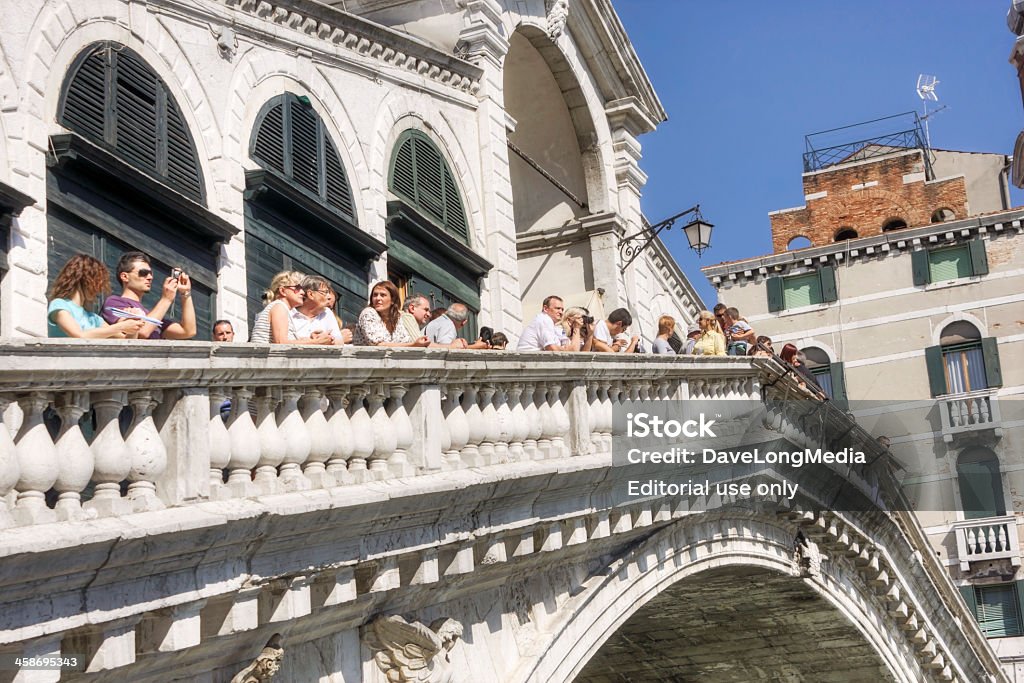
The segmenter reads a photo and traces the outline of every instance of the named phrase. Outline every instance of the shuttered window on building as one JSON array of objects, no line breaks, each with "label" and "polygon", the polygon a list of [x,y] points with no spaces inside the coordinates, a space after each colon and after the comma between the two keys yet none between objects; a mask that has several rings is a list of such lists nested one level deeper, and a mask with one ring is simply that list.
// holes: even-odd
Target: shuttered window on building
[{"label": "shuttered window on building", "polygon": [[161,79],[135,52],[117,43],[105,42],[91,46],[75,60],[65,84],[58,117],[61,124],[92,142],[114,151],[117,156],[137,168],[160,179],[184,195],[198,202],[204,201],[204,187],[194,143],[176,102]]},{"label": "shuttered window on building", "polygon": [[1024,634],[1022,629],[1021,610],[1018,598],[1019,582],[978,586],[973,586],[974,598],[974,611],[982,631],[988,638],[1010,637]]},{"label": "shuttered window on building", "polygon": [[444,230],[464,244],[469,244],[468,226],[459,191],[454,176],[440,151],[424,133],[416,130],[409,130],[400,135],[391,162],[389,189],[440,226]]},{"label": "shuttered window on building", "polygon": [[385,244],[358,229],[356,222],[353,196],[344,166],[324,122],[307,100],[292,93],[285,93],[266,102],[258,116],[250,148],[250,156],[264,170],[247,172],[245,205],[247,301],[250,328],[256,315],[263,307],[262,295],[275,274],[283,270],[294,270],[326,278],[338,294],[339,310],[345,323],[353,323],[366,303],[370,261],[385,251]]},{"label": "shuttered window on building", "polygon": [[[239,231],[204,206],[204,186],[192,136],[169,89],[137,54],[116,43],[104,42],[89,47],[74,62],[65,80],[59,107],[59,121],[73,132],[50,136],[47,175],[48,278],[51,283],[68,259],[76,253],[86,253],[104,262],[111,271],[111,290],[119,295],[122,289],[113,270],[122,252],[139,250],[149,256],[154,271],[153,290],[142,298],[147,309],[155,305],[161,295],[163,281],[174,267],[181,267],[191,276],[197,321],[197,339],[207,340],[216,314],[217,263],[221,245]],[[166,317],[181,319],[180,298]]]},{"label": "shuttered window on building", "polygon": [[774,312],[823,303],[829,303],[838,300],[838,289],[836,275],[834,266],[823,266],[810,273],[782,277],[777,275],[766,279],[769,312]]},{"label": "shuttered window on building", "polygon": [[985,240],[974,239],[959,245],[912,252],[912,263],[913,281],[916,286],[922,286],[930,283],[951,281],[965,277],[985,275],[989,272]]}]

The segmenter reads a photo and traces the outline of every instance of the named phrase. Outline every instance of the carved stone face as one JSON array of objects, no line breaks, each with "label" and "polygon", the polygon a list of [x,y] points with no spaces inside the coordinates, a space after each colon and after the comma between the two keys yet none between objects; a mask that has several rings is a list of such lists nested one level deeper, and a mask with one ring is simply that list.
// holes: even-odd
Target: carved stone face
[{"label": "carved stone face", "polygon": [[258,676],[264,681],[275,675],[280,668],[283,655],[283,650],[275,650],[273,651],[265,651],[258,660],[255,673]]}]

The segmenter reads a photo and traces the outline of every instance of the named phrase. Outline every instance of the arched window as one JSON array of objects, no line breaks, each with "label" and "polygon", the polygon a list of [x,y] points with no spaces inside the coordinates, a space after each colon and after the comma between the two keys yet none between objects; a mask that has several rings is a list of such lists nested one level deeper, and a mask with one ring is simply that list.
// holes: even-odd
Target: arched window
[{"label": "arched window", "polygon": [[1002,384],[997,342],[996,338],[983,338],[977,327],[966,320],[957,320],[946,325],[941,331],[939,346],[926,348],[926,361],[933,395],[969,393],[988,389]]},{"label": "arched window", "polygon": [[1002,516],[1006,514],[1000,468],[997,456],[989,448],[973,447],[962,452],[957,459],[957,476],[961,499],[961,506],[966,519],[972,519]]},{"label": "arched window", "polygon": [[953,220],[956,218],[955,214],[951,209],[945,208],[939,208],[931,215],[931,223],[939,223]]},{"label": "arched window", "polygon": [[801,349],[805,356],[807,367],[826,395],[835,402],[845,405],[847,398],[843,363],[838,362],[832,363],[825,349],[815,346],[809,346]]},{"label": "arched window", "polygon": [[885,232],[902,229],[908,227],[907,222],[900,218],[892,218],[884,223],[882,227],[882,231]]},{"label": "arched window", "polygon": [[841,227],[836,233],[834,239],[835,242],[839,242],[858,238],[858,233],[853,227]]},{"label": "arched window", "polygon": [[159,178],[185,195],[201,203],[204,198],[204,187],[193,140],[175,101],[163,82],[141,57],[127,47],[111,42],[104,42],[87,49],[74,62],[64,87],[58,118],[61,124],[92,142],[107,147],[133,166]]},{"label": "arched window", "polygon": [[310,193],[341,212],[347,218],[355,224],[353,199],[348,179],[337,151],[321,119],[306,98],[286,93],[268,102],[257,119],[257,131],[252,140],[250,156],[264,168],[276,172],[303,190]]},{"label": "arched window", "polygon": [[787,245],[787,250],[796,250],[812,246],[812,243],[808,237],[802,235],[791,238]]},{"label": "arched window", "polygon": [[453,175],[440,151],[426,135],[417,130],[407,130],[399,137],[391,163],[389,179],[389,189],[438,224],[446,231],[464,244],[469,244],[468,227],[458,188]]},{"label": "arched window", "polygon": [[353,196],[344,166],[325,123],[306,97],[284,92],[265,103],[256,119],[250,145],[250,156],[262,169],[246,172],[246,257],[247,309],[251,321],[262,308],[261,295],[277,271],[294,270],[327,278],[338,296],[338,306],[346,323],[354,320],[365,305],[369,263],[385,250],[386,245],[358,228]]},{"label": "arched window", "polygon": [[[123,287],[113,279],[114,266],[125,251],[142,251],[148,255],[154,272],[154,287],[142,300],[143,308],[152,309],[162,294],[161,282],[178,266],[190,275],[198,339],[208,339],[216,311],[217,269],[221,246],[239,230],[205,207],[205,191],[196,145],[170,89],[137,53],[118,43],[104,42],[88,46],[73,62],[64,81],[55,118],[71,132],[51,135],[48,142],[47,187],[48,270],[51,281],[74,253],[86,253],[104,262],[111,271],[113,292],[120,294]],[[175,320],[181,316],[180,299],[166,316]]]},{"label": "arched window", "polygon": [[455,178],[441,151],[427,135],[420,130],[408,129],[399,135],[390,161],[388,187],[396,199],[388,202],[388,221],[387,238],[389,278],[405,293],[426,295],[432,306],[446,308],[455,302],[464,303],[470,310],[469,322],[459,333],[472,341],[476,336],[476,315],[480,310],[480,283],[493,266],[471,248],[467,219]]}]

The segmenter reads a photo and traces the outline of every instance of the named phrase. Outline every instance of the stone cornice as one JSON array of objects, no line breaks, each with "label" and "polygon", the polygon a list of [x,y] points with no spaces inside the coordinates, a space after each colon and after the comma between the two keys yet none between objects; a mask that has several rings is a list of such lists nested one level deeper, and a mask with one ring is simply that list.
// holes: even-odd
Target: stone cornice
[{"label": "stone cornice", "polygon": [[533,231],[517,236],[517,247],[518,253],[522,254],[546,250],[553,247],[563,247],[588,240],[594,236],[611,233],[621,237],[624,230],[621,220],[617,214],[613,212],[587,215],[570,224],[542,230]]},{"label": "stone cornice", "polygon": [[[309,0],[215,0],[220,4],[260,19],[275,26],[288,28],[326,42],[332,46],[356,53],[392,67],[406,70],[462,92],[474,93],[479,89],[482,72],[479,67],[453,55],[447,54],[409,35],[383,26],[340,10]],[[172,0],[162,0],[173,6],[177,4]]]},{"label": "stone cornice", "polygon": [[879,235],[705,267],[700,270],[714,285],[754,280],[772,275],[784,274],[794,268],[841,264],[945,244],[950,244],[986,235],[1018,234],[1023,230],[1024,209],[1018,208],[1003,212],[914,228],[892,231]]}]

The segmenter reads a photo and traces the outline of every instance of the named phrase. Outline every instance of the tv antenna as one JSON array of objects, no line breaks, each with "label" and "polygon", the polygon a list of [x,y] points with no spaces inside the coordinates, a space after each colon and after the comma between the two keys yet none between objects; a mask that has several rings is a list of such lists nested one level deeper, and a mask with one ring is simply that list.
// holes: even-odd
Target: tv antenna
[{"label": "tv antenna", "polygon": [[940,82],[935,76],[923,74],[919,74],[917,81],[916,90],[918,97],[922,100],[924,113],[920,120],[924,122],[924,129],[926,141],[926,145],[930,150],[930,134],[928,121],[930,117],[945,109],[946,105],[939,107],[929,113],[928,104],[929,101],[938,102],[938,96],[936,92],[936,87]]}]

